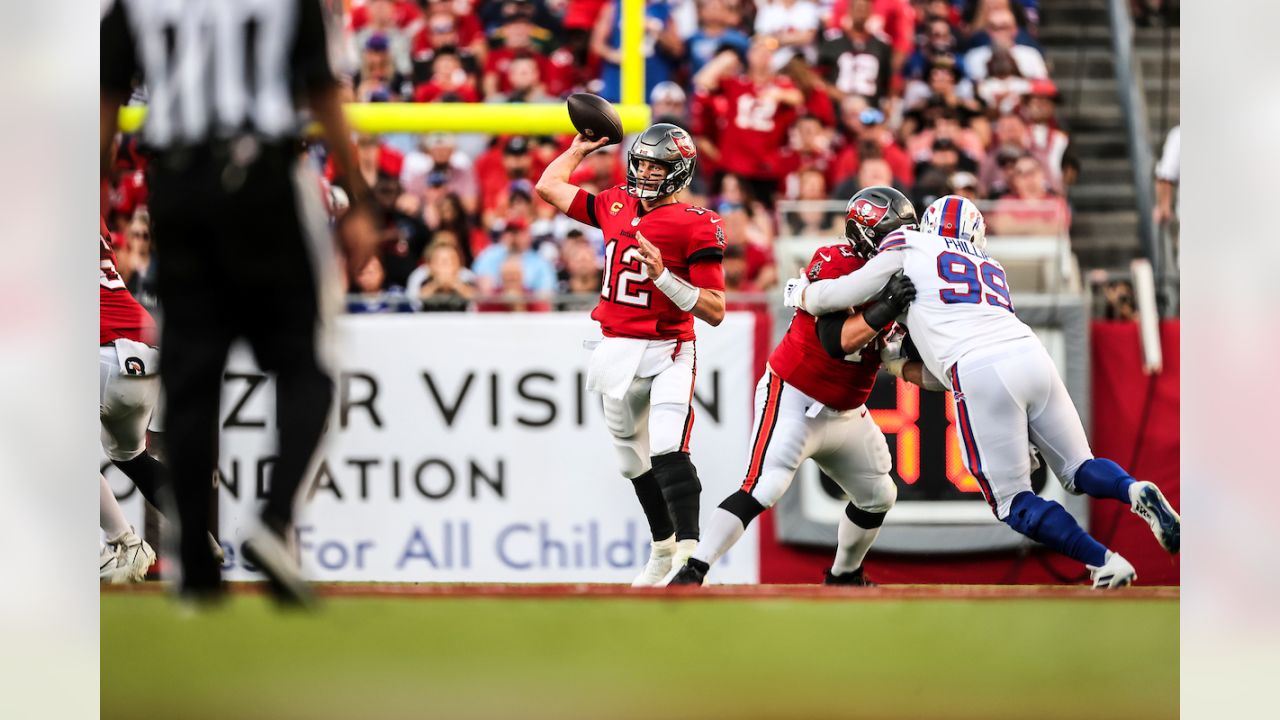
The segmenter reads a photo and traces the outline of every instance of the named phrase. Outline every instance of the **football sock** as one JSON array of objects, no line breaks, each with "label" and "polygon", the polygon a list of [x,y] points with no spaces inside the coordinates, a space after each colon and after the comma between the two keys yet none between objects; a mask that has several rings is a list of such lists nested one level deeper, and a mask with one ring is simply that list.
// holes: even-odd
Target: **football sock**
[{"label": "football sock", "polygon": [[745,531],[745,527],[739,517],[722,508],[715,508],[709,521],[708,527],[692,557],[709,565],[713,564],[739,540]]},{"label": "football sock", "polygon": [[1096,458],[1084,462],[1076,471],[1074,477],[1074,485],[1076,489],[1092,497],[1113,499],[1130,504],[1129,488],[1136,481],[1123,468],[1113,461],[1103,458]]},{"label": "football sock", "polygon": [[124,536],[132,531],[106,479],[100,473],[100,526],[106,536],[108,543],[116,543]]},{"label": "football sock", "polygon": [[637,498],[646,517],[654,541],[660,541],[672,536],[675,531],[669,508],[655,477],[652,469],[640,475],[631,479]]},{"label": "football sock", "polygon": [[838,575],[855,571],[861,566],[866,555],[878,535],[885,516],[885,512],[875,513],[864,511],[849,503],[839,521],[837,537],[838,542],[836,555],[831,570],[833,574]]},{"label": "football sock", "polygon": [[172,508],[173,499],[165,481],[164,466],[155,458],[146,451],[128,461],[113,461],[114,465],[130,479],[145,499],[155,508],[168,518]]},{"label": "football sock", "polygon": [[676,540],[699,539],[699,501],[701,486],[695,469],[688,453],[672,452],[652,457],[652,471],[673,519],[674,520]]},{"label": "football sock", "polygon": [[1046,500],[1029,491],[1024,491],[1013,498],[1009,514],[1004,521],[1018,532],[1058,552],[1088,565],[1099,566],[1105,564],[1107,549],[1081,528],[1075,519],[1058,502]]}]

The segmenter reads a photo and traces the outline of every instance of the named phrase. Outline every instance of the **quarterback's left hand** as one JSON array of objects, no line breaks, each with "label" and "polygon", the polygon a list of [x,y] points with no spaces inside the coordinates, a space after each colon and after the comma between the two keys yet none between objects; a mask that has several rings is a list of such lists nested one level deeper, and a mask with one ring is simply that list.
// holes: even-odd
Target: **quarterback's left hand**
[{"label": "quarterback's left hand", "polygon": [[654,281],[663,273],[664,266],[660,250],[646,239],[641,233],[637,231],[636,238],[639,245],[638,251],[640,260],[649,279]]},{"label": "quarterback's left hand", "polygon": [[807,277],[803,276],[792,278],[787,281],[784,287],[783,293],[784,297],[784,306],[793,308],[804,309],[802,304],[804,291],[810,283]]}]

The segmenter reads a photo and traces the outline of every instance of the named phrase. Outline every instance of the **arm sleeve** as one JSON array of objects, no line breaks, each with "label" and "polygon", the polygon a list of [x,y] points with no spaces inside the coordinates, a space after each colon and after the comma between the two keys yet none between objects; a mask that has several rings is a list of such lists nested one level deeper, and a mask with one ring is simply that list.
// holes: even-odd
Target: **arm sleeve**
[{"label": "arm sleeve", "polygon": [[839,278],[812,283],[805,289],[804,309],[811,314],[820,315],[861,305],[878,295],[893,275],[903,268],[903,254],[896,252],[879,253],[859,270]]},{"label": "arm sleeve", "polygon": [[847,312],[832,312],[818,317],[815,324],[815,329],[820,343],[829,356],[838,360],[844,359],[848,354],[843,349],[841,341],[842,330],[845,322],[851,316]]},{"label": "arm sleeve", "polygon": [[115,0],[100,23],[100,88],[124,96],[129,96],[132,89],[132,81],[138,70],[138,65],[135,47],[123,0]]},{"label": "arm sleeve", "polygon": [[319,0],[299,0],[297,28],[292,53],[291,64],[296,86],[304,92],[310,93],[322,90],[334,84],[336,80],[329,61],[326,25]]},{"label": "arm sleeve", "polygon": [[597,195],[579,188],[566,214],[571,218],[580,222],[599,228],[600,226],[597,217],[596,211]]},{"label": "arm sleeve", "polygon": [[690,283],[697,288],[722,292],[725,290],[723,267],[719,260],[705,260],[691,264],[689,268],[690,278]]}]

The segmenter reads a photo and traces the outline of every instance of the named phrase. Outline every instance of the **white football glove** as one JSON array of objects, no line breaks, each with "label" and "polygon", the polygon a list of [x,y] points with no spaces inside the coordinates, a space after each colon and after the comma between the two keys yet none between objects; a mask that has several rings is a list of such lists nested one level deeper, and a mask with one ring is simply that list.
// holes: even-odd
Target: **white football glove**
[{"label": "white football glove", "polygon": [[797,308],[802,310],[805,308],[801,305],[804,290],[810,283],[807,277],[803,276],[790,279],[786,282],[783,292],[784,305],[787,307]]},{"label": "white football glove", "polygon": [[881,362],[884,369],[895,377],[899,378],[903,378],[903,369],[908,361],[902,350],[902,340],[895,340],[897,341],[887,342],[881,351]]}]

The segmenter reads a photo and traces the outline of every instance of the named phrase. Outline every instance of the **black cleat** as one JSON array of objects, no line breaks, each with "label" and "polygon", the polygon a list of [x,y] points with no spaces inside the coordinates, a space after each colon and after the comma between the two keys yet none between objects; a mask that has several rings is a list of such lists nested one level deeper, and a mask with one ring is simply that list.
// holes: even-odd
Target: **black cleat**
[{"label": "black cleat", "polygon": [[709,570],[709,565],[705,562],[692,558],[690,558],[686,563],[676,574],[668,584],[668,586],[686,585],[701,586],[704,584],[706,575]]},{"label": "black cleat", "polygon": [[870,580],[865,576],[863,568],[861,566],[856,570],[848,573],[834,574],[829,569],[824,572],[824,585],[843,586],[878,587],[877,583]]}]

